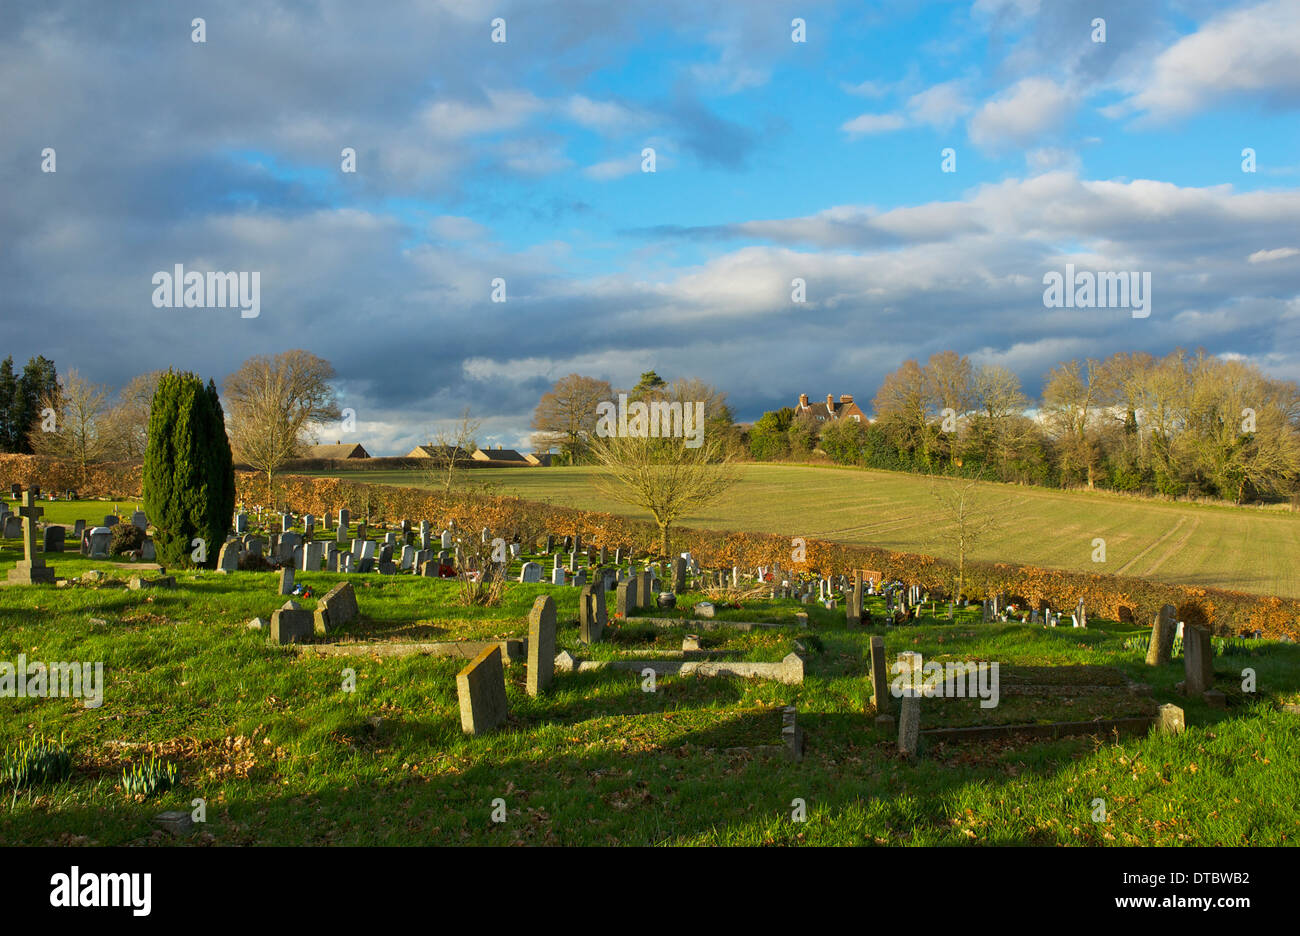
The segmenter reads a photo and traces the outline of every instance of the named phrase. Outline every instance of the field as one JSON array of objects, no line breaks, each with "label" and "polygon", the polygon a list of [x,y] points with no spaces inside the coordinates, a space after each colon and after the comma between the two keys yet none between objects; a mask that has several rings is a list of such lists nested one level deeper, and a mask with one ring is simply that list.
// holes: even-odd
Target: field
[{"label": "field", "polygon": [[[1207,586],[1300,598],[1300,516],[1290,511],[1164,502],[1100,492],[1068,492],[992,483],[981,485],[982,497],[1004,509],[1005,522],[989,531],[973,552],[976,559],[1128,575],[1190,585]],[[928,479],[908,474],[806,466],[746,465],[741,470],[741,482],[713,506],[683,522],[683,526],[773,533],[890,548],[955,558],[948,535],[936,524],[936,505]],[[631,509],[602,497],[591,484],[592,468],[556,468],[542,469],[477,469],[463,473],[470,483],[528,499],[596,510],[631,514]],[[401,485],[427,485],[428,477],[419,471],[345,472],[337,476],[357,481]],[[1105,539],[1106,562],[1093,563],[1094,538]]]},{"label": "field", "polygon": [[[808,663],[802,686],[744,679],[665,676],[647,693],[638,672],[558,673],[550,691],[535,699],[523,693],[524,664],[506,667],[511,719],[496,734],[470,739],[460,729],[454,676],[465,661],[424,656],[327,658],[271,643],[245,623],[280,606],[273,572],[177,572],[178,588],[133,591],[123,587],[132,565],[65,554],[47,557],[63,579],[100,569],[103,582],[0,589],[0,660],[103,661],[105,686],[102,708],[88,708],[74,698],[0,700],[0,748],[39,736],[62,736],[74,754],[71,778],[0,796],[0,847],[21,844],[652,844],[1285,844],[1300,837],[1300,717],[1277,709],[1300,698],[1300,647],[1245,641],[1242,655],[1216,657],[1217,687],[1229,696],[1227,712],[1175,695],[1182,661],[1152,669],[1124,642],[1144,629],[1105,622],[1086,631],[979,622],[974,607],[902,627],[846,628],[843,612],[779,599],[722,611],[719,618],[785,622],[781,629],[745,632],[648,628],[635,619],[613,622],[602,644],[578,644],[576,588],[512,584],[498,608],[462,608],[453,582],[407,576],[351,575],[362,616],[339,639],[372,642],[524,637],[533,598],[550,592],[559,608],[559,650],[598,659],[675,650],[688,630],[702,634],[705,648],[750,661],[779,661],[798,640]],[[922,727],[1078,720],[1149,713],[1161,701],[1186,707],[1188,731],[1113,740],[1099,734],[1033,743],[1015,739],[923,747],[920,761],[900,757],[893,736],[874,730],[868,646],[872,634],[883,636],[889,653],[917,650],[928,660],[1000,660],[1004,684],[1052,682],[1058,690],[1038,697],[1004,693],[1000,707],[986,711],[963,700],[923,701]],[[148,797],[125,794],[121,771],[152,753],[179,766],[180,786]],[[779,744],[780,706],[797,705],[808,751],[798,763],[757,750]],[[166,809],[190,810],[201,797],[208,820],[180,841],[151,826],[150,818]],[[1085,685],[1126,677],[1150,685],[1150,694],[1096,693]],[[320,596],[341,575],[297,573]],[[1258,693],[1242,693],[1239,671],[1248,665],[1258,672]],[[11,568],[18,554],[12,539],[0,547],[0,570]],[[356,691],[343,691],[344,667],[355,669]],[[796,798],[806,803],[806,821],[793,821]],[[869,597],[866,610],[881,620],[882,602]],[[490,819],[497,799],[504,801],[504,823]],[[811,613],[808,626],[793,621],[797,609]],[[1106,818],[1096,820],[1096,799],[1105,799]]]}]

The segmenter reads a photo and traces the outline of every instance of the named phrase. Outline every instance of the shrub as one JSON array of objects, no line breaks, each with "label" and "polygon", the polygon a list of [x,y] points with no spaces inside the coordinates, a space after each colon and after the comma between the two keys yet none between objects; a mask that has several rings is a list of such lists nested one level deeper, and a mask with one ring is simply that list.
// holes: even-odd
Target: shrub
[{"label": "shrub", "polygon": [[119,523],[111,528],[110,552],[115,555],[121,555],[132,552],[142,547],[145,539],[145,533],[132,523]]},{"label": "shrub", "polygon": [[142,473],[144,509],[154,524],[158,558],[165,566],[191,566],[191,540],[201,537],[207,544],[206,565],[214,565],[219,547],[224,540],[236,502],[232,455],[214,382],[205,387],[196,375],[169,371],[160,377],[150,413],[149,435]]}]

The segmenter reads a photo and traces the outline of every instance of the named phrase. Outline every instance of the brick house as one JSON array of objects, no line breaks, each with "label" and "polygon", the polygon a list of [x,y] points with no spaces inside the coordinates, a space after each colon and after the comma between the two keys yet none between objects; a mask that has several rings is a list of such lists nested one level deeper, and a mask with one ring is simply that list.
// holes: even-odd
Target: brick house
[{"label": "brick house", "polygon": [[837,402],[833,394],[827,394],[825,401],[809,402],[808,394],[801,394],[795,410],[795,417],[809,415],[818,422],[827,422],[842,419],[850,419],[857,422],[866,423],[870,421],[868,417],[854,401],[852,394],[841,394]]}]

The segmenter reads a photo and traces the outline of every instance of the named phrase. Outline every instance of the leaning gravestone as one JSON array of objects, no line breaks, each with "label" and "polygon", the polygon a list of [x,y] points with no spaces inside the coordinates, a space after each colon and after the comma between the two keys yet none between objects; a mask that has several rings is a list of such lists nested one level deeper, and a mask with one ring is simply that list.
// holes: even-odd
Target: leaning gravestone
[{"label": "leaning gravestone", "polygon": [[527,665],[526,690],[530,696],[538,696],[553,680],[557,625],[554,601],[548,594],[536,598],[530,613]]},{"label": "leaning gravestone", "polygon": [[349,582],[339,582],[319,600],[314,616],[314,628],[316,633],[323,635],[348,623],[356,618],[359,612],[354,589]]},{"label": "leaning gravestone", "polygon": [[482,735],[504,722],[508,716],[508,700],[506,695],[500,645],[495,643],[478,654],[456,677],[462,728],[465,733],[474,736]]},{"label": "leaning gravestone", "polygon": [[1188,696],[1197,696],[1213,688],[1213,649],[1210,631],[1197,627],[1187,626],[1184,633],[1183,650],[1185,669],[1184,693]]},{"label": "leaning gravestone", "polygon": [[1173,638],[1174,640],[1176,609],[1171,605],[1165,605],[1155,617],[1146,658],[1146,664],[1154,666],[1168,664],[1171,659]]}]

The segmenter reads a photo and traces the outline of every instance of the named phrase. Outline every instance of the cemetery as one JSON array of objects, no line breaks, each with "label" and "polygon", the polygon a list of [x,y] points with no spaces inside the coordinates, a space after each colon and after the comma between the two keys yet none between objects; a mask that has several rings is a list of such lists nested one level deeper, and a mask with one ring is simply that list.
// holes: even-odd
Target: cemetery
[{"label": "cemetery", "polygon": [[[1106,578],[1072,590],[1039,570],[984,569],[960,596],[945,593],[943,568],[925,556],[851,553],[811,540],[796,561],[784,539],[678,530],[679,555],[657,555],[655,533],[615,517],[494,498],[437,501],[412,491],[365,492],[332,482],[284,478],[275,502],[241,475],[238,507],[206,567],[163,567],[152,548],[157,531],[137,500],[60,499],[31,485],[8,488],[0,556],[0,658],[103,662],[103,703],[92,709],[75,698],[5,698],[0,734],[11,784],[16,751],[36,738],[66,753],[58,780],[15,784],[0,831],[0,844],[828,844],[1281,844],[1300,834],[1300,810],[1291,794],[1300,776],[1300,659],[1289,605],[1267,603],[1251,631],[1225,622],[1253,599],[1202,593],[1223,617],[1213,624],[1190,597],[1154,583],[1105,601]],[[198,798],[206,805],[204,822],[175,821]],[[155,783],[123,782],[139,770],[155,770]]]}]

